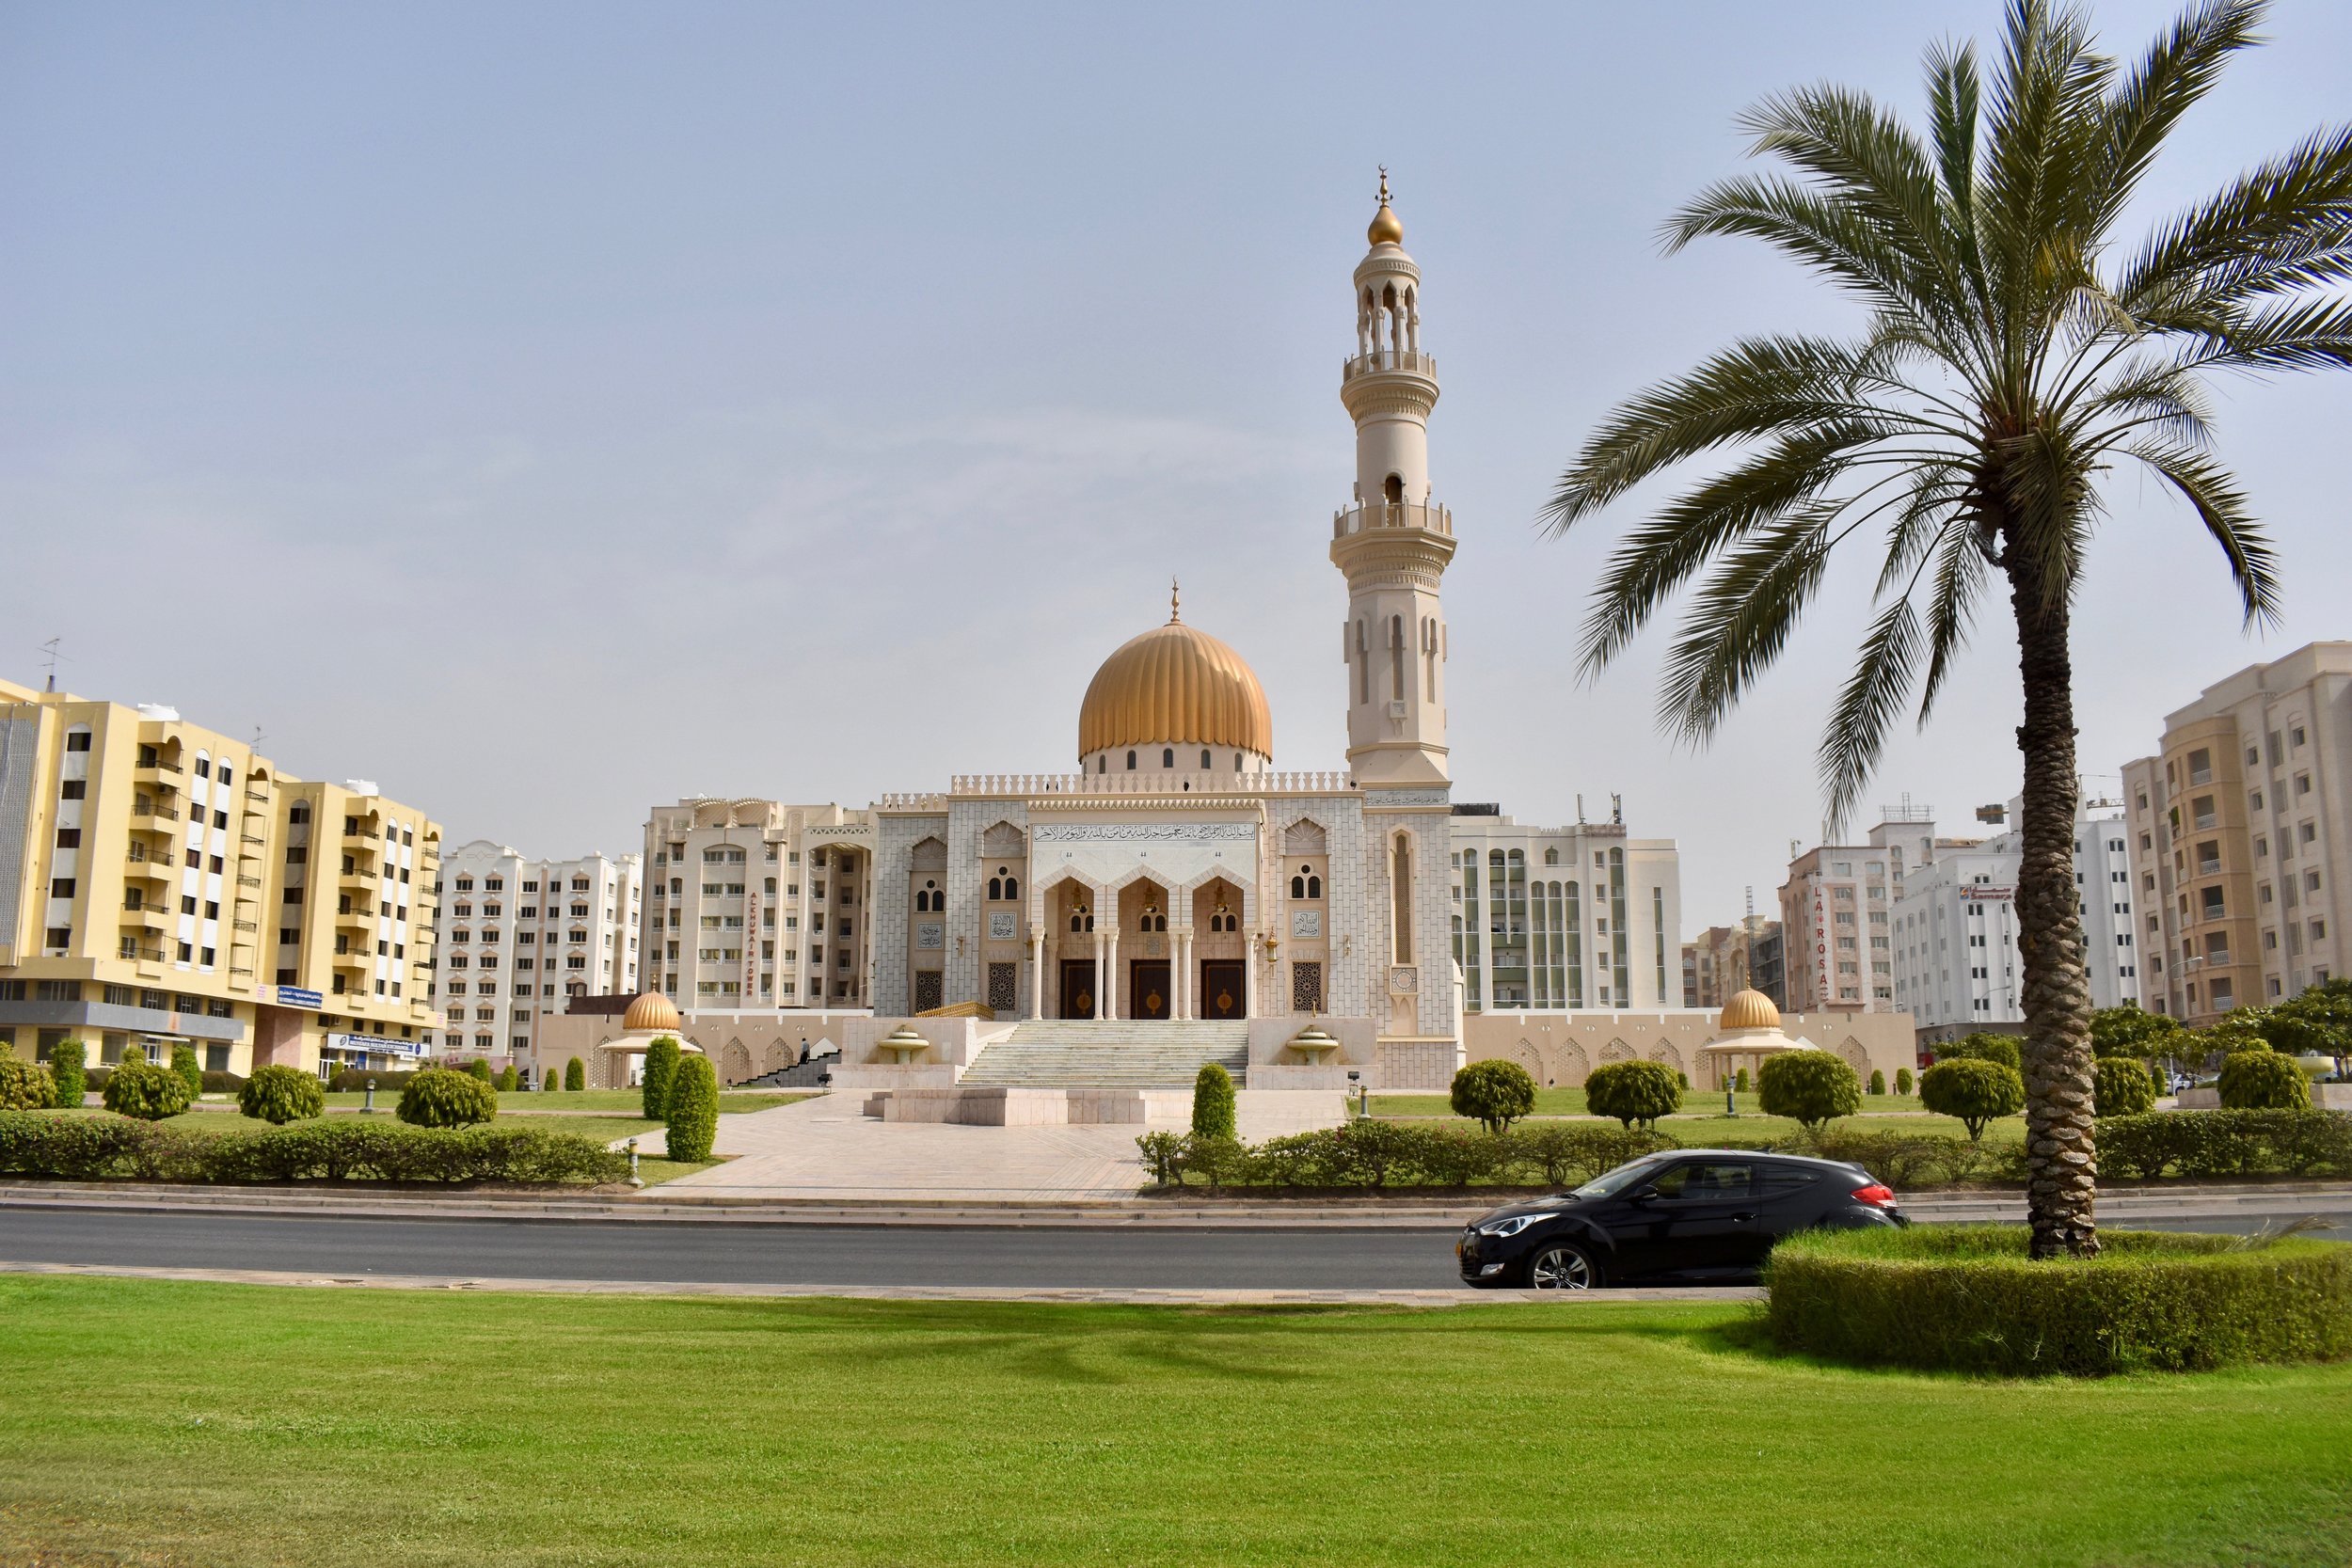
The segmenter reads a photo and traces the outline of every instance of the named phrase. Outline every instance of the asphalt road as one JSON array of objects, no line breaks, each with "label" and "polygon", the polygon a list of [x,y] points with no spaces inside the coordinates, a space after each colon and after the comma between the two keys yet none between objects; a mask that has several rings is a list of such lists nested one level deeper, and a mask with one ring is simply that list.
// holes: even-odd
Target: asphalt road
[{"label": "asphalt road", "polygon": [[[775,1285],[1146,1289],[1396,1290],[1454,1288],[1451,1227],[1409,1229],[1075,1228],[370,1218],[197,1212],[161,1213],[0,1207],[0,1260],[53,1263],[315,1272],[323,1275],[405,1275]],[[2229,1220],[2120,1221],[2184,1229],[2250,1229],[2264,1217],[2245,1214]],[[2331,1218],[2352,1236],[2352,1203]]]}]

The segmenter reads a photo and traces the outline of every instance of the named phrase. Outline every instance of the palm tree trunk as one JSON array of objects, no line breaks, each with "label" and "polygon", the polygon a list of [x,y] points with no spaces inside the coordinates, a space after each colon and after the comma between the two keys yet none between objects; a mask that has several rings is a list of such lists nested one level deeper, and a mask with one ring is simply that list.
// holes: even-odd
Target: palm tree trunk
[{"label": "palm tree trunk", "polygon": [[2090,1042],[2090,1005],[2074,849],[2078,792],[2069,642],[2070,607],[2063,596],[2050,596],[2042,571],[2011,538],[2004,552],[2018,635],[2026,716],[2017,735],[2024,766],[2021,824],[2023,849],[2017,892],[2026,1036],[2024,1052],[2031,1257],[2096,1254],[2093,1067]]}]

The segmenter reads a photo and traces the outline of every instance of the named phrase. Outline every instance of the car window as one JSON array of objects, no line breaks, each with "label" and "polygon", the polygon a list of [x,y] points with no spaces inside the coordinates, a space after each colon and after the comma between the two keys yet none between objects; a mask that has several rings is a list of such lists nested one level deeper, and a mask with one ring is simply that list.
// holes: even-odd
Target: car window
[{"label": "car window", "polygon": [[1802,1192],[1820,1181],[1822,1174],[1816,1170],[1788,1165],[1766,1164],[1761,1167],[1763,1194],[1767,1197],[1787,1197]]},{"label": "car window", "polygon": [[1693,1162],[1677,1165],[1659,1175],[1653,1182],[1661,1196],[1672,1199],[1701,1201],[1713,1198],[1743,1197],[1749,1195],[1754,1166],[1745,1163]]},{"label": "car window", "polygon": [[1588,1198],[1613,1196],[1645,1180],[1669,1160],[1670,1156],[1652,1155],[1641,1158],[1608,1172],[1589,1182],[1573,1190],[1573,1196]]}]

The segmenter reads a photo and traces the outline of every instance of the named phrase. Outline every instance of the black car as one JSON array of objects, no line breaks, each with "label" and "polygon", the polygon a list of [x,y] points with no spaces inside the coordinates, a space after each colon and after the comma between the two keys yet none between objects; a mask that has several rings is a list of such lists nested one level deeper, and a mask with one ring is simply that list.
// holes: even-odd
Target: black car
[{"label": "black car", "polygon": [[1638,1284],[1723,1284],[1753,1281],[1777,1240],[1805,1228],[1908,1225],[1894,1193],[1857,1164],[1747,1150],[1676,1149],[1634,1160],[1565,1195],[1500,1207],[1467,1226],[1456,1246],[1461,1278],[1475,1285],[1569,1291]]}]

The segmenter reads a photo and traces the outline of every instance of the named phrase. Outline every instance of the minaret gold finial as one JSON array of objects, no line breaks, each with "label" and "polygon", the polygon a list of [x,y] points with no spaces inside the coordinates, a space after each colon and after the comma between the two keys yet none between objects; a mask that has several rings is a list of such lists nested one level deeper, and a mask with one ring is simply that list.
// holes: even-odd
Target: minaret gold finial
[{"label": "minaret gold finial", "polygon": [[1171,610],[1170,624],[1177,624],[1181,622],[1180,606],[1180,591],[1178,579],[1171,576]]},{"label": "minaret gold finial", "polygon": [[1367,231],[1368,242],[1374,245],[1401,244],[1403,233],[1402,224],[1392,210],[1385,166],[1381,166],[1377,211]]}]

